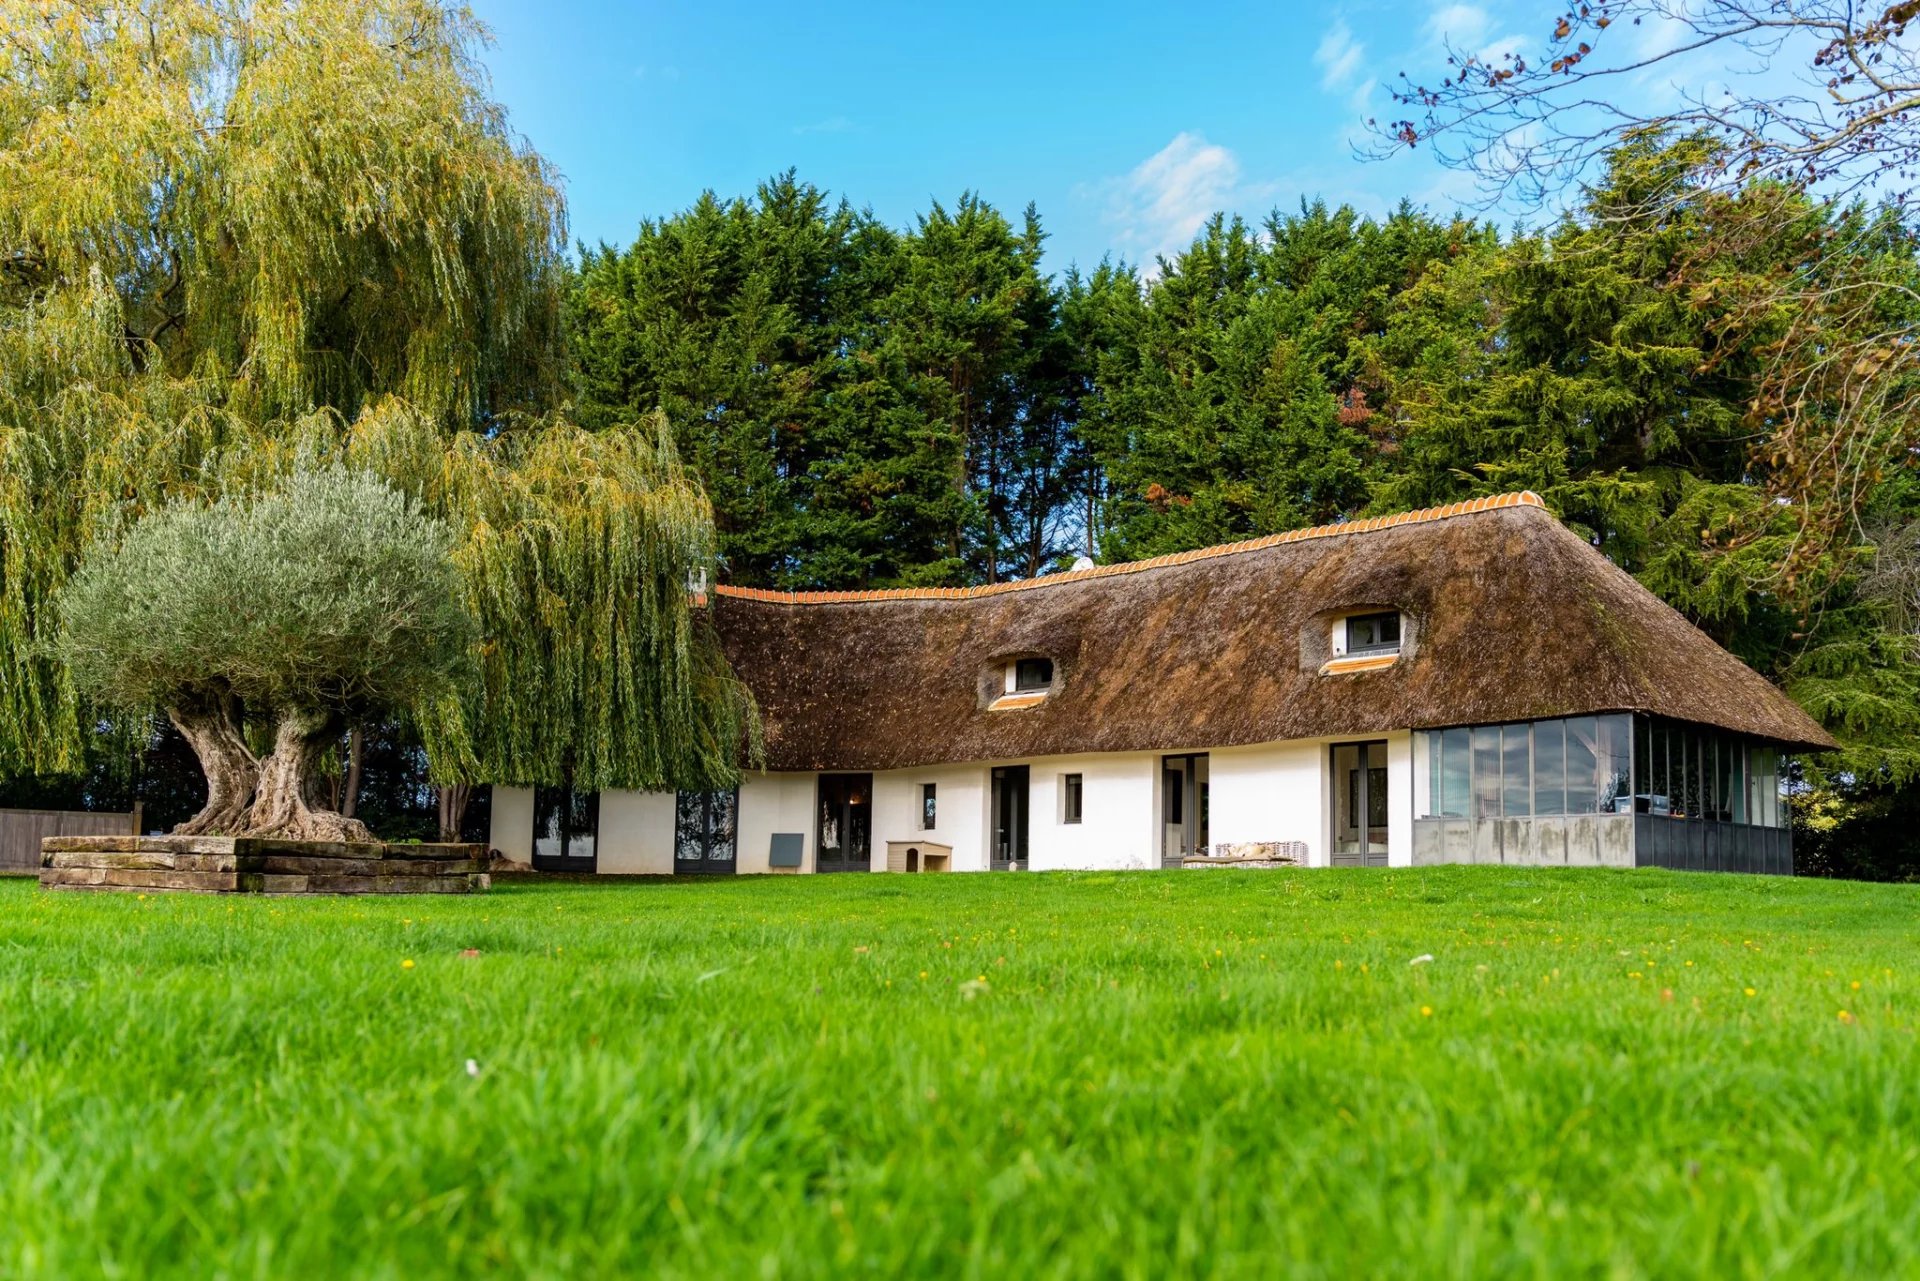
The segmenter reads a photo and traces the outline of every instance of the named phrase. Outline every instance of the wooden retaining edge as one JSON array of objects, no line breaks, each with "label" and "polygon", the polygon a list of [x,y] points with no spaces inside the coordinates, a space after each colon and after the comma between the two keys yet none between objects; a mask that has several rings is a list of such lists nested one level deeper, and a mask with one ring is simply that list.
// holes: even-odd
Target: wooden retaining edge
[{"label": "wooden retaining edge", "polygon": [[42,854],[45,867],[59,869],[157,870],[230,873],[255,872],[278,874],[426,877],[480,873],[488,870],[487,860],[473,858],[430,860],[394,860],[378,858],[338,858],[273,855],[128,853],[76,851]]},{"label": "wooden retaining edge", "polygon": [[479,843],[438,843],[398,846],[379,843],[308,842],[246,838],[95,836],[46,838],[42,843],[40,884],[48,890],[158,891],[283,894],[475,893],[491,889],[489,850]]},{"label": "wooden retaining edge", "polygon": [[60,836],[42,838],[42,854],[71,852],[189,854],[282,855],[305,857],[417,860],[486,859],[488,847],[479,843],[424,843],[406,844],[299,841],[259,838],[154,836]]},{"label": "wooden retaining edge", "polygon": [[280,894],[357,894],[472,893],[490,890],[490,876],[485,873],[427,876],[311,875],[97,868],[59,868],[42,871],[41,887],[52,890],[76,890]]}]

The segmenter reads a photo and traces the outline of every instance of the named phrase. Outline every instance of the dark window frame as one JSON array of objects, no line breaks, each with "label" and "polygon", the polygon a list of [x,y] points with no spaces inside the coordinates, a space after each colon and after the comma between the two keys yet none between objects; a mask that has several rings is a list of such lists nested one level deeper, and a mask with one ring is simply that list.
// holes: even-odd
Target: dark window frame
[{"label": "dark window frame", "polygon": [[[1350,616],[1345,619],[1346,655],[1351,656],[1374,656],[1399,653],[1402,646],[1403,627],[1401,614],[1397,611],[1381,611]],[[1356,637],[1356,628],[1365,625],[1367,639],[1362,641]]]},{"label": "dark window frame", "polygon": [[921,813],[920,830],[925,831],[935,830],[937,823],[937,797],[936,784],[931,782],[921,784]]},{"label": "dark window frame", "polygon": [[[569,784],[558,786],[539,786],[534,789],[532,860],[538,870],[561,871],[596,871],[600,798],[599,791],[582,791]],[[539,843],[543,838],[540,821],[543,811],[558,821],[555,835],[560,842],[558,854],[538,854]],[[585,853],[576,853],[577,845],[584,847]]]},{"label": "dark window frame", "polygon": [[1014,692],[1019,693],[1049,690],[1054,680],[1055,668],[1053,660],[1041,655],[1014,660]]},{"label": "dark window frame", "polygon": [[[737,865],[739,837],[739,788],[710,791],[676,791],[675,798],[674,855],[676,872],[695,871],[732,872]],[[728,828],[723,847],[716,841],[716,831]],[[719,820],[723,815],[730,816],[731,822],[723,825]],[[716,853],[716,849],[725,849],[724,857]],[[697,847],[698,853],[687,852]],[[696,839],[687,839],[697,833]]]},{"label": "dark window frame", "polygon": [[1062,823],[1067,824],[1079,824],[1083,822],[1084,806],[1084,781],[1082,773],[1067,773],[1062,776],[1063,810]]}]

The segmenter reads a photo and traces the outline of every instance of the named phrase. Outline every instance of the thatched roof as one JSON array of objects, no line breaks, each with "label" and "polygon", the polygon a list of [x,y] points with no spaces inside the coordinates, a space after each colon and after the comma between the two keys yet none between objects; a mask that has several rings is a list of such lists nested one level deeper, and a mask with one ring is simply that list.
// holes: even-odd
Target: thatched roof
[{"label": "thatched roof", "polygon": [[[1529,493],[1274,536],[1146,561],[979,588],[790,594],[722,586],[713,599],[714,617],[732,664],[756,694],[766,726],[768,768],[867,770],[1084,752],[1205,749],[1308,737],[1639,710],[1741,732],[1801,750],[1833,747],[1833,739],[1784,694],[1726,652],[1552,516]],[[1398,662],[1350,674],[1323,672],[1333,619],[1370,608],[1402,610],[1407,623]],[[1006,661],[1044,655],[1057,664],[1052,693],[1036,705],[990,711]]]}]

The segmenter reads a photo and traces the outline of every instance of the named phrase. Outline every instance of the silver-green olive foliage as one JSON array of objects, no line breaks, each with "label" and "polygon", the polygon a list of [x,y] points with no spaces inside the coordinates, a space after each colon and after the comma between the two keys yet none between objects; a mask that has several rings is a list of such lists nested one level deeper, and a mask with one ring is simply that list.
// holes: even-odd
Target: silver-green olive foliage
[{"label": "silver-green olive foliage", "polygon": [[413,499],[365,473],[337,465],[294,472],[280,489],[260,497],[231,497],[206,505],[178,502],[136,523],[118,545],[91,553],[61,595],[60,655],[80,688],[104,702],[132,709],[172,708],[210,693],[235,696],[257,712],[314,712],[347,720],[434,701],[450,691],[468,670],[475,629],[452,558],[454,535]]}]

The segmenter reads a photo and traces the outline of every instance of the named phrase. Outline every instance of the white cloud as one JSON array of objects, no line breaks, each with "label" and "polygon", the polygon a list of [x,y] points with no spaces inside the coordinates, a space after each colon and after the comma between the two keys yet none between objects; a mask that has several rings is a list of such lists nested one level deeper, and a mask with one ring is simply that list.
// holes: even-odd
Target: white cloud
[{"label": "white cloud", "polygon": [[1455,48],[1476,51],[1488,33],[1490,22],[1488,13],[1477,5],[1454,3],[1437,9],[1429,18],[1425,26],[1426,35],[1430,41],[1452,44]]},{"label": "white cloud", "polygon": [[1113,185],[1111,220],[1118,225],[1117,244],[1129,259],[1151,265],[1156,254],[1170,255],[1186,247],[1212,213],[1232,208],[1236,195],[1242,195],[1240,162],[1229,148],[1209,143],[1197,133],[1183,132]]},{"label": "white cloud", "polygon": [[1322,69],[1321,84],[1323,89],[1334,90],[1350,84],[1360,71],[1365,54],[1365,45],[1355,40],[1344,19],[1337,18],[1324,36],[1314,55],[1314,62]]}]

